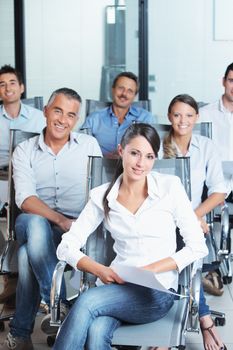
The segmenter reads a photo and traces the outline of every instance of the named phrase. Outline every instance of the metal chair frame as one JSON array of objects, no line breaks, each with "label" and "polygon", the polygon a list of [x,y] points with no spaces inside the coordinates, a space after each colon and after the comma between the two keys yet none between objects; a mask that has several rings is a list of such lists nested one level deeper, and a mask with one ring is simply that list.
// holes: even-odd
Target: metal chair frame
[{"label": "metal chair frame", "polygon": [[[13,180],[12,176],[13,170],[12,163],[10,159],[9,166],[7,171],[8,181],[8,194],[7,217],[7,239],[5,243],[5,246],[0,257],[0,274],[5,274],[14,273],[18,272],[17,259],[17,251],[18,247],[15,235],[15,221],[17,216],[19,215],[20,211],[16,205],[15,200],[15,194]],[[10,130],[10,155],[12,156],[14,150],[17,145],[22,142],[34,136],[38,135],[38,133],[34,133],[17,130]],[[4,321],[8,320],[13,316],[12,312],[9,314],[0,315],[0,321]],[[0,326],[4,329],[4,324]]]}]

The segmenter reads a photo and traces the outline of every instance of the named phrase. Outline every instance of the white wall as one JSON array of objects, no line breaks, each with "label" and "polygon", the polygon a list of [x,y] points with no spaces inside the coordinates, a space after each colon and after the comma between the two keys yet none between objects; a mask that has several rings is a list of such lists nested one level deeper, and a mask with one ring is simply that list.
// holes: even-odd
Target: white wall
[{"label": "white wall", "polygon": [[138,1],[132,0],[127,0],[126,3],[126,66],[128,71],[131,71],[138,75],[138,52],[139,48],[138,37]]},{"label": "white wall", "polygon": [[[107,0],[96,1],[90,0],[25,0],[26,38],[27,90],[28,97],[36,95],[42,95],[46,101],[53,90],[65,86],[72,88],[78,91],[83,99],[90,98],[99,98],[99,92],[101,73],[104,57],[104,10],[107,5],[113,5],[115,1]],[[84,105],[82,112],[84,115]]]},{"label": "white wall", "polygon": [[13,67],[15,62],[14,51],[14,17],[13,0],[0,0],[0,31],[1,35],[0,44],[0,66],[7,64],[11,64]]},{"label": "white wall", "polygon": [[222,92],[221,80],[226,68],[233,60],[233,41],[226,40],[218,41],[214,41],[214,0],[149,0],[149,70],[150,74],[155,74],[156,78],[155,86],[157,92],[149,94],[152,100],[153,112],[160,116],[166,116],[167,108],[170,101],[174,96],[180,93],[189,93],[198,101],[204,101],[209,102],[219,98]]}]

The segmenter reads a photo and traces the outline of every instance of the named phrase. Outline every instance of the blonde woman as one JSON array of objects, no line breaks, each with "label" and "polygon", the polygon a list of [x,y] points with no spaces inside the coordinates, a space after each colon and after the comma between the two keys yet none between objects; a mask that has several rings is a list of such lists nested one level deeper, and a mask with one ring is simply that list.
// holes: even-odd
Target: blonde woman
[{"label": "blonde woman", "polygon": [[[205,215],[218,205],[223,202],[227,191],[225,185],[222,171],[221,162],[214,148],[213,141],[208,138],[193,133],[193,128],[199,118],[198,111],[198,106],[195,100],[190,96],[186,94],[182,94],[173,98],[168,108],[168,118],[171,123],[171,129],[168,135],[164,138],[163,145],[163,158],[173,158],[179,156],[189,156],[191,168],[191,187],[192,205],[204,233],[208,233],[208,226],[205,220]],[[219,336],[210,315],[209,307],[206,303],[202,287],[201,290],[199,310],[200,324],[202,331],[204,347],[207,350],[217,350],[226,348]],[[202,194],[204,183],[208,189],[207,197],[202,203]],[[162,350],[162,348],[157,349]]]}]

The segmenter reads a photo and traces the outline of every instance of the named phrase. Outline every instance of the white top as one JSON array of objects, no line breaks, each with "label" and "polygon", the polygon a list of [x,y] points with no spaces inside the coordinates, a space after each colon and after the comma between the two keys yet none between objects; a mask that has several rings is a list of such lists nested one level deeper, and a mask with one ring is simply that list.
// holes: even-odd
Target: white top
[{"label": "white top", "polygon": [[212,138],[217,147],[219,153],[222,161],[233,161],[233,112],[228,111],[224,106],[221,97],[220,100],[200,108],[199,112],[200,118],[200,122],[208,121],[212,123]]},{"label": "white top", "polygon": [[9,161],[10,129],[18,129],[24,131],[31,132],[40,133],[43,128],[44,128],[46,124],[46,120],[42,111],[38,109],[32,107],[21,103],[20,111],[17,118],[11,118],[7,113],[3,105],[0,108],[0,166],[4,166],[8,165]]},{"label": "white top", "polygon": [[[190,157],[191,195],[191,199],[193,208],[196,209],[200,205],[202,196],[204,183],[205,183],[208,189],[208,195],[211,195],[213,193],[226,193],[229,191],[226,186],[222,170],[221,161],[215,146],[212,140],[206,137],[197,134],[193,134],[190,143],[188,153],[184,156]],[[180,152],[177,147],[178,156],[182,156]]]},{"label": "white top", "polygon": [[[64,260],[74,268],[77,269],[77,263],[84,255],[80,250],[85,244],[88,237],[98,226],[103,220],[106,228],[111,234],[114,240],[114,249],[116,256],[111,265],[118,264],[138,267],[143,266],[167,257],[172,257],[175,261],[180,272],[186,266],[195,260],[204,257],[208,252],[202,230],[179,178],[175,176],[162,174],[154,172],[147,176],[148,186],[148,196],[136,213],[135,215],[129,211],[117,201],[118,192],[121,181],[121,175],[117,180],[107,197],[108,198],[110,210],[109,215],[109,220],[105,220],[102,201],[105,192],[109,184],[102,185],[92,190],[90,196],[90,200],[76,221],[72,225],[69,231],[63,235],[62,240],[57,250],[57,255],[60,260]],[[174,270],[169,272],[161,273],[156,275],[161,283],[167,288],[172,288],[177,289],[178,279],[178,271]],[[176,225],[180,228],[181,235],[183,236],[185,244],[184,248],[176,253]]]},{"label": "white top", "polygon": [[85,205],[86,195],[87,170],[88,156],[101,156],[102,154],[99,146],[95,138],[86,134],[74,133],[70,133],[70,141],[65,144],[58,154],[54,154],[50,147],[44,143],[44,137],[43,132],[38,136],[34,137],[19,144],[16,148],[13,154],[13,177],[15,186],[16,198],[16,203],[20,209],[24,200],[31,196],[37,196],[51,208],[62,213],[76,218]]},{"label": "white top", "polygon": [[[226,109],[223,104],[222,97],[218,101],[209,104],[199,109],[200,121],[202,122],[207,121],[212,122],[212,138],[220,155],[221,161],[233,161],[233,113]],[[233,191],[233,175],[226,174],[224,173],[226,183],[229,189]]]}]

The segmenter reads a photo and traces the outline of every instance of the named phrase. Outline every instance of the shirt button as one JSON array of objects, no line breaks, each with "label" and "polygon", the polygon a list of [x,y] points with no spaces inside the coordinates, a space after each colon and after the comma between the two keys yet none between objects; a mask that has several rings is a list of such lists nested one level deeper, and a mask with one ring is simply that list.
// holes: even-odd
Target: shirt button
[{"label": "shirt button", "polygon": [[55,188],[58,190],[59,190],[59,187]]},{"label": "shirt button", "polygon": [[57,175],[58,175],[58,172],[54,173]]}]

